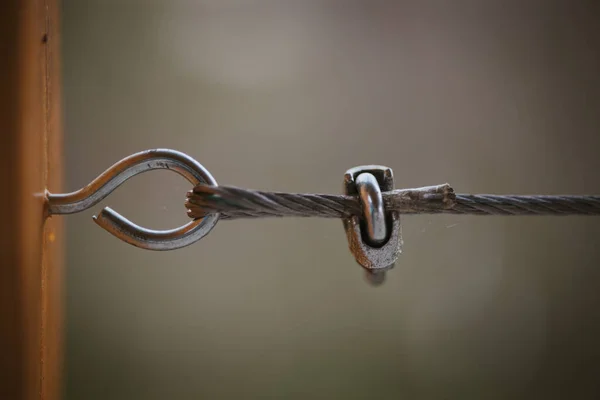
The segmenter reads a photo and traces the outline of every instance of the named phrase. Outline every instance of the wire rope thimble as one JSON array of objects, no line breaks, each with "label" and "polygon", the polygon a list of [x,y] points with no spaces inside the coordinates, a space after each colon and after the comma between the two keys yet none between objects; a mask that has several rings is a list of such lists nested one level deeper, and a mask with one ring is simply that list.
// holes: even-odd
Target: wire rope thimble
[{"label": "wire rope thimble", "polygon": [[358,196],[361,205],[362,216],[354,215],[344,218],[343,222],[347,237],[350,250],[356,260],[366,271],[367,280],[375,286],[384,283],[386,271],[393,267],[401,251],[401,232],[400,217],[397,211],[386,212],[383,200],[382,192],[394,190],[393,171],[388,167],[372,165],[352,167],[344,174],[344,191],[346,195]]}]

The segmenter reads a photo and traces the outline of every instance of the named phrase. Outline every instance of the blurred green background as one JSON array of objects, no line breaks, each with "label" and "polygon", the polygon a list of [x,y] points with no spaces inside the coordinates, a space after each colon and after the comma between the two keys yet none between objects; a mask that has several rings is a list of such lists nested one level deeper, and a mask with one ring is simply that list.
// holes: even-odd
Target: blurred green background
[{"label": "blurred green background", "polygon": [[[393,167],[398,188],[450,182],[461,193],[600,193],[600,113],[600,3],[592,1],[421,1],[63,0],[63,73],[66,117],[67,190],[82,187],[118,159],[147,148],[166,147],[186,152],[208,168],[219,183],[266,190],[340,193],[343,172],[352,166],[374,163]],[[174,252],[147,252],[118,241],[91,222],[92,211],[67,217],[66,330],[66,399],[182,399],[275,398],[380,399],[599,398],[600,353],[600,224],[598,218],[426,216],[403,217],[404,253],[382,288],[369,287],[349,251],[340,220],[300,219],[221,221],[209,236],[193,246]],[[159,170],[133,179],[103,202],[142,225],[153,228],[172,228],[187,221],[183,201],[190,184],[175,174]]]}]

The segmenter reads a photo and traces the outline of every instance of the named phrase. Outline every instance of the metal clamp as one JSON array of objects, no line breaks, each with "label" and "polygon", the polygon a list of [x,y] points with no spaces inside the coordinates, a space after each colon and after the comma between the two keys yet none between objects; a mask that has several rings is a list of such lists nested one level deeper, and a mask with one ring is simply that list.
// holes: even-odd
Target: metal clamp
[{"label": "metal clamp", "polygon": [[368,282],[377,285],[383,283],[386,271],[392,268],[400,253],[402,244],[400,218],[399,213],[395,211],[385,213],[381,191],[390,191],[394,189],[393,172],[389,167],[369,165],[356,167],[346,171],[344,178],[344,194],[358,196],[363,207],[364,218],[352,216],[343,219],[344,228],[346,232],[350,250],[359,264],[366,269]]}]

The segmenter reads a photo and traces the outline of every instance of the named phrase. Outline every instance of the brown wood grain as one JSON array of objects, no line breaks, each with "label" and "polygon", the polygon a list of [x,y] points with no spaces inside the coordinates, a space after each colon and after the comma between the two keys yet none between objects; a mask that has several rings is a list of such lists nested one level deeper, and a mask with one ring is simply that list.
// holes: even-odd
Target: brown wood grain
[{"label": "brown wood grain", "polygon": [[61,350],[61,315],[60,292],[62,257],[62,230],[59,219],[45,220],[43,193],[48,188],[58,192],[61,187],[61,119],[59,66],[58,5],[55,0],[3,0],[0,6],[0,180],[0,210],[2,217],[0,228],[0,341],[2,352],[0,359],[0,399],[56,399],[60,397]]}]

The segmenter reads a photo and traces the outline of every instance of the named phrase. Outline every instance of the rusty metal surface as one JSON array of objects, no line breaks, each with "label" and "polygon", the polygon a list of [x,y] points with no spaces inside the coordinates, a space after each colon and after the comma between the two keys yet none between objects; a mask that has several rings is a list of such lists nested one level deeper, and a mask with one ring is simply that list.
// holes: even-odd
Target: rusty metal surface
[{"label": "rusty metal surface", "polygon": [[[372,284],[377,285],[383,283],[386,271],[393,267],[401,252],[402,239],[401,234],[400,215],[395,211],[385,213],[383,220],[384,226],[376,229],[384,232],[383,238],[377,237],[373,244],[374,235],[369,235],[369,218],[373,213],[367,198],[378,198],[370,193],[366,193],[365,184],[361,177],[366,177],[369,181],[370,191],[375,191],[380,197],[382,191],[390,191],[394,189],[393,172],[389,167],[370,165],[349,169],[344,176],[344,190],[346,195],[354,195],[359,194],[363,208],[365,220],[356,215],[343,219],[343,223],[346,233],[350,250],[359,264],[367,270],[366,279]],[[380,220],[374,224],[381,224]],[[374,185],[378,185],[375,190]]]}]

